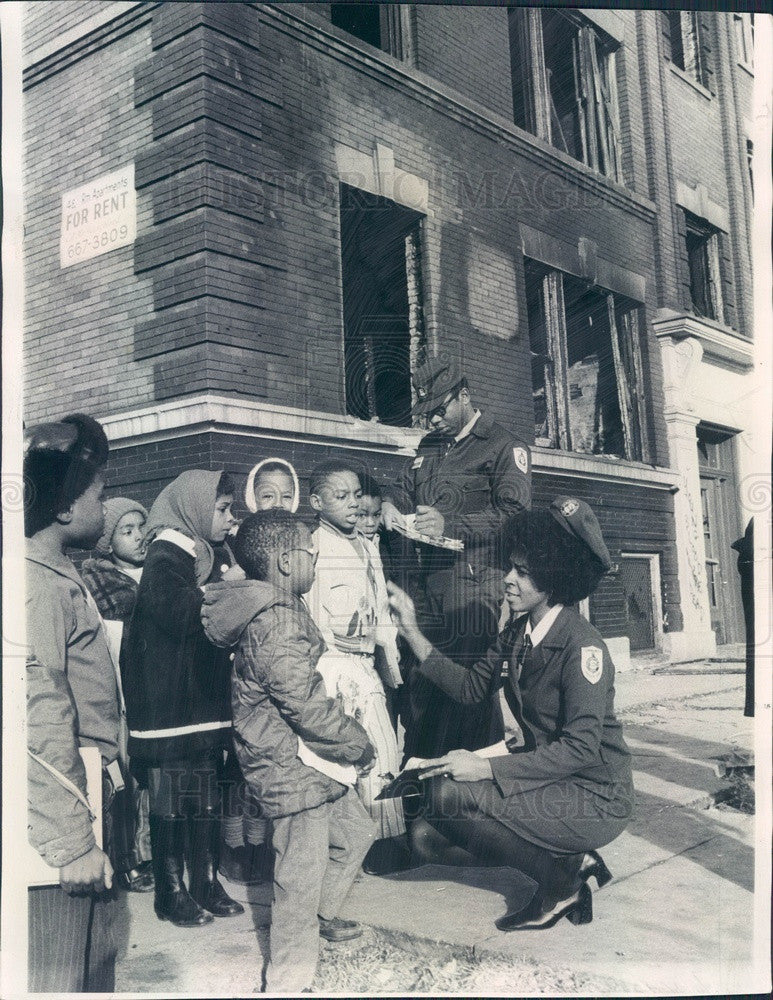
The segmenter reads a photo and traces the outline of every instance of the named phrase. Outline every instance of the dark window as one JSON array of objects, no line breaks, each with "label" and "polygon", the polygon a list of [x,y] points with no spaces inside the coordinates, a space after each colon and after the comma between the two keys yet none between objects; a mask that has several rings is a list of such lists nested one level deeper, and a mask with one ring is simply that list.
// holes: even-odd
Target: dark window
[{"label": "dark window", "polygon": [[338,3],[330,5],[332,23],[339,28],[355,36],[377,48],[381,48],[381,18],[380,3]]},{"label": "dark window", "polygon": [[746,158],[749,181],[752,195],[754,199],[754,183],[753,168],[754,150],[753,141],[747,138],[746,143]]},{"label": "dark window", "polygon": [[341,238],[346,402],[347,413],[365,420],[375,419],[396,426],[410,426],[412,399],[411,371],[424,362],[426,353],[423,321],[420,240],[421,215],[389,200],[341,184]]},{"label": "dark window", "polygon": [[686,242],[689,279],[690,307],[696,315],[724,323],[724,313],[722,293],[718,231],[703,220],[685,211],[686,227]]},{"label": "dark window", "polygon": [[525,266],[527,308],[532,364],[532,381],[536,444],[589,454],[605,454],[641,460],[647,453],[638,305],[574,277],[527,259]]},{"label": "dark window", "polygon": [[664,12],[667,19],[672,62],[704,86],[708,86],[708,74],[703,52],[701,25],[697,11],[673,10]]},{"label": "dark window", "polygon": [[614,45],[578,14],[520,7],[508,9],[508,19],[514,116],[515,123],[595,170],[621,181],[619,118],[617,106]]}]

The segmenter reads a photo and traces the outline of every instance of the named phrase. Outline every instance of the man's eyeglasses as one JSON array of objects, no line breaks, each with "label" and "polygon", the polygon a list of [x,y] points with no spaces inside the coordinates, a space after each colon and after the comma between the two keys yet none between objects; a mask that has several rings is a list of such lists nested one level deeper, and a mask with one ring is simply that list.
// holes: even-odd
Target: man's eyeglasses
[{"label": "man's eyeglasses", "polygon": [[458,398],[458,391],[447,398],[444,401],[440,406],[431,411],[427,415],[427,422],[430,423],[435,418],[443,419],[444,418],[451,403]]},{"label": "man's eyeglasses", "polygon": [[305,552],[310,555],[312,559],[316,560],[318,553],[318,549],[314,547],[315,548],[305,547],[292,547],[285,551],[291,552],[296,551],[301,551]]}]

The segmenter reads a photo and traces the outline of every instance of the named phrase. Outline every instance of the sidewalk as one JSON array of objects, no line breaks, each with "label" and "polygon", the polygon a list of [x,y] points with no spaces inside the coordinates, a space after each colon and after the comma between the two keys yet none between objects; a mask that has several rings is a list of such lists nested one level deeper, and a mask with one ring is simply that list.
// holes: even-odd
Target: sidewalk
[{"label": "sidewalk", "polygon": [[[516,995],[520,972],[530,971],[530,982],[539,982],[539,969],[549,969],[553,978],[564,970],[563,983],[576,984],[576,992],[680,994],[755,992],[749,973],[753,943],[754,816],[713,804],[713,794],[727,785],[714,770],[714,758],[735,750],[752,750],[753,721],[742,716],[744,680],[740,662],[690,664],[690,671],[657,667],[619,675],[616,702],[634,758],[637,811],[627,831],[602,852],[615,880],[594,896],[593,924],[575,927],[565,920],[546,932],[501,934],[492,921],[507,910],[507,896],[517,891],[517,875],[506,869],[453,869],[431,866],[387,878],[365,877],[355,885],[344,914],[376,929],[378,940],[409,951],[428,941],[454,946],[458,955],[502,958],[502,984],[489,984],[489,994]],[[270,916],[270,886],[233,888],[234,895],[252,902],[243,917],[217,921],[207,929],[183,930],[154,919],[151,896],[128,895],[125,914],[128,945],[119,965],[117,991],[232,996],[251,994],[259,983]],[[372,992],[378,979],[374,968]]]}]

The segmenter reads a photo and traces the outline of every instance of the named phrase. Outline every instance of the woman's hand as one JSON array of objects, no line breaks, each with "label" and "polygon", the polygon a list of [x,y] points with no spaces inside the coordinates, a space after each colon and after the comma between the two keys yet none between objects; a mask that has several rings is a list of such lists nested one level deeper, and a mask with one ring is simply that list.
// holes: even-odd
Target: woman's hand
[{"label": "woman's hand", "polygon": [[433,651],[433,646],[424,636],[421,632],[418,625],[414,603],[406,593],[393,583],[388,582],[387,587],[390,611],[394,622],[397,626],[399,632],[409,644],[419,662],[423,661]]},{"label": "woman's hand", "polygon": [[407,593],[392,582],[387,582],[387,587],[389,606],[393,621],[397,626],[400,634],[407,638],[410,632],[419,632],[414,603]]},{"label": "woman's hand", "polygon": [[420,772],[419,777],[421,781],[439,775],[446,776],[458,781],[476,781],[493,778],[490,760],[478,756],[470,751],[460,749],[451,751],[443,757],[433,761],[431,766]]}]

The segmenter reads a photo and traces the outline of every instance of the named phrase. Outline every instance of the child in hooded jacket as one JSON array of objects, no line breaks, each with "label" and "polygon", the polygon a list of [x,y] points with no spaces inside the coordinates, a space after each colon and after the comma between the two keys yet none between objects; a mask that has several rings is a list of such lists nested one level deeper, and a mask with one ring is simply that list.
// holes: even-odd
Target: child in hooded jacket
[{"label": "child in hooded jacket", "polygon": [[232,679],[232,701],[235,744],[242,771],[261,807],[272,822],[272,844],[275,855],[269,962],[265,974],[265,991],[296,993],[309,989],[316,969],[320,937],[340,942],[360,935],[359,925],[338,915],[374,835],[373,824],[351,786],[373,764],[374,750],[362,726],[344,713],[339,701],[329,698],[316,667],[326,646],[302,598],[313,582],[317,548],[308,527],[292,513],[274,508],[246,517],[234,542],[237,559],[249,579],[207,587],[202,615],[208,637],[217,644],[228,648],[238,642]]},{"label": "child in hooded jacket", "polygon": [[[228,653],[209,643],[199,617],[205,586],[212,581],[242,575],[224,541],[234,521],[230,511],[235,487],[228,473],[194,470],[181,474],[161,492],[152,507],[146,525],[147,554],[135,608],[124,637],[121,660],[128,724],[130,757],[147,768],[150,802],[150,831],[155,884],[155,910],[158,917],[184,927],[211,923],[212,915],[224,917],[244,912],[242,907],[228,896],[217,878],[221,808],[219,784],[222,777],[224,753],[231,741],[230,662]],[[183,882],[183,866],[187,850],[189,887]]]},{"label": "child in hooded jacket", "polygon": [[[271,856],[267,846],[270,839],[267,821],[244,780],[234,755],[230,754],[226,764],[227,785],[231,799],[223,821],[220,873],[231,882],[239,884],[254,884],[270,878]],[[250,471],[245,485],[244,502],[250,512],[273,509],[282,509],[295,513],[299,504],[299,485],[296,472],[292,464],[278,457],[269,457],[258,462]]]}]

